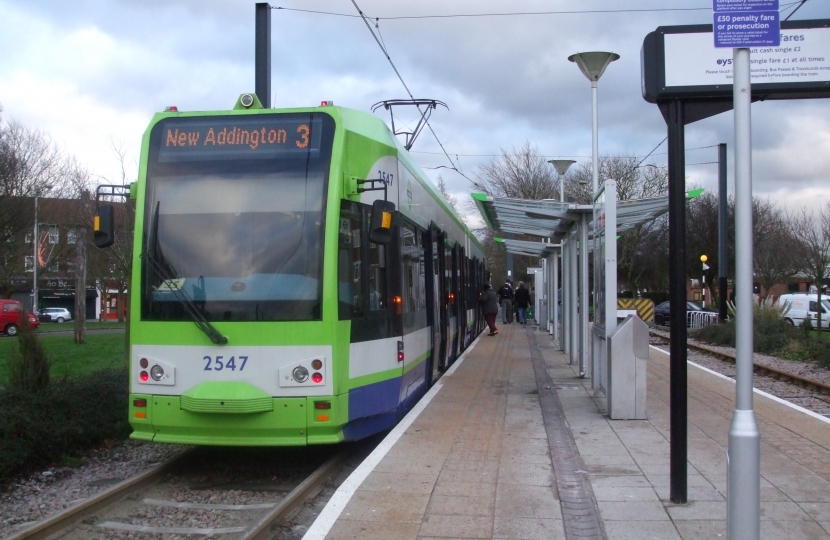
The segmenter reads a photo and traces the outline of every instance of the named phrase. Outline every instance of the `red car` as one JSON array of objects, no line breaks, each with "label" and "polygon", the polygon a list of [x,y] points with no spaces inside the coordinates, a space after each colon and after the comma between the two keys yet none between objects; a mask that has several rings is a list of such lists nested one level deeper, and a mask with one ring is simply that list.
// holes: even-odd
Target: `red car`
[{"label": "red car", "polygon": [[19,301],[6,299],[0,299],[0,330],[7,335],[14,336],[18,334],[21,321],[21,316],[26,316],[30,327],[35,329],[41,324],[36,315],[27,312]]}]

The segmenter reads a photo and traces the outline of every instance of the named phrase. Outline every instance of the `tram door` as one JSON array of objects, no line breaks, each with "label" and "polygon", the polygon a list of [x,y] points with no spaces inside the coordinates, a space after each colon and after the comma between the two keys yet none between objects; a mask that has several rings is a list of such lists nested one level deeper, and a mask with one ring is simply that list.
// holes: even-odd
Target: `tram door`
[{"label": "tram door", "polygon": [[468,344],[467,324],[468,314],[467,310],[468,306],[467,295],[468,297],[467,282],[467,261],[465,255],[465,251],[463,247],[458,247],[458,265],[459,277],[457,302],[457,309],[459,317],[459,346],[458,350],[459,354],[465,350]]},{"label": "tram door", "polygon": [[432,226],[423,236],[423,243],[426,281],[425,286],[427,313],[427,323],[430,330],[430,353],[427,360],[427,385],[432,386],[439,376],[439,358],[440,330],[439,321],[440,317],[439,302],[439,286],[436,278],[438,261],[437,254],[437,230]]},{"label": "tram door", "polygon": [[446,292],[445,299],[445,303],[447,315],[447,329],[448,333],[446,357],[448,366],[455,360],[458,340],[458,328],[457,305],[454,298],[457,294],[457,251],[455,246],[451,249],[445,249],[445,267],[444,271]]},{"label": "tram door", "polygon": [[445,277],[446,269],[445,241],[446,235],[436,229],[433,238],[433,251],[435,286],[435,306],[438,324],[435,330],[435,343],[438,352],[437,357],[437,372],[443,372],[448,367],[447,356],[447,350],[449,337],[447,302],[449,291]]}]

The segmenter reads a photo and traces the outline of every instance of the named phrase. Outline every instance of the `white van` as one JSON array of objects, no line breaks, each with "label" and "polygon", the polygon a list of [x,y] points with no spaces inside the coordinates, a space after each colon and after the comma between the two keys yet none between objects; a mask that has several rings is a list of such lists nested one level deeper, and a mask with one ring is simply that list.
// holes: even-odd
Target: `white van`
[{"label": "white van", "polygon": [[[789,305],[789,311],[783,315],[786,321],[796,326],[800,326],[805,317],[809,317],[814,328],[816,328],[818,316],[818,295],[814,294],[798,293],[800,294],[785,294],[780,296],[777,301],[779,305],[784,306]],[[822,330],[830,328],[830,297],[822,294],[821,301],[822,306],[821,321]]]}]

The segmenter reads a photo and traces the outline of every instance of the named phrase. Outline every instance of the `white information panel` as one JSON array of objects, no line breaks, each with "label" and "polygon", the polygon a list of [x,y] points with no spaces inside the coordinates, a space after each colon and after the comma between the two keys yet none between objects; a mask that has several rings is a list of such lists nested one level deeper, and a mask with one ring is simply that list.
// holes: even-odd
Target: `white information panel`
[{"label": "white information panel", "polygon": [[[830,28],[781,29],[781,44],[777,47],[754,47],[750,49],[751,59],[751,84],[770,83],[830,82]],[[715,48],[712,42],[712,33],[688,33],[664,34],[665,63],[665,87],[681,86],[732,85],[732,54],[729,49]]]}]

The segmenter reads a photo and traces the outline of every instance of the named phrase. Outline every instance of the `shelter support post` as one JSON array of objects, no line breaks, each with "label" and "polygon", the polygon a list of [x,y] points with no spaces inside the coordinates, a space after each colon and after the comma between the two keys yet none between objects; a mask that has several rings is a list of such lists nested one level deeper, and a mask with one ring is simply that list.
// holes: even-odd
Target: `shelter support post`
[{"label": "shelter support post", "polygon": [[562,350],[562,344],[561,335],[559,331],[559,310],[562,309],[559,298],[559,261],[562,248],[560,247],[558,253],[554,253],[551,257],[553,264],[553,295],[551,296],[553,305],[553,339],[555,339],[559,345],[559,350]]},{"label": "shelter support post", "polygon": [[578,248],[577,244],[576,231],[573,231],[569,242],[570,246],[569,283],[569,294],[570,298],[569,313],[570,341],[571,354],[570,355],[570,364],[576,364],[579,360],[579,333],[578,310]]},{"label": "shelter support post", "polygon": [[579,376],[582,378],[586,376],[588,369],[588,359],[590,338],[589,333],[589,300],[588,296],[589,290],[588,259],[589,261],[588,236],[588,213],[582,213],[579,228],[580,237],[579,242],[579,247],[580,253],[579,257],[580,267],[579,275],[580,279],[579,294],[580,340],[579,369]]},{"label": "shelter support post", "polygon": [[727,320],[728,270],[728,205],[727,182],[727,148],[725,143],[720,143],[719,148],[719,173],[718,184],[719,188],[718,199],[718,264],[719,286],[719,317],[722,322]]}]

